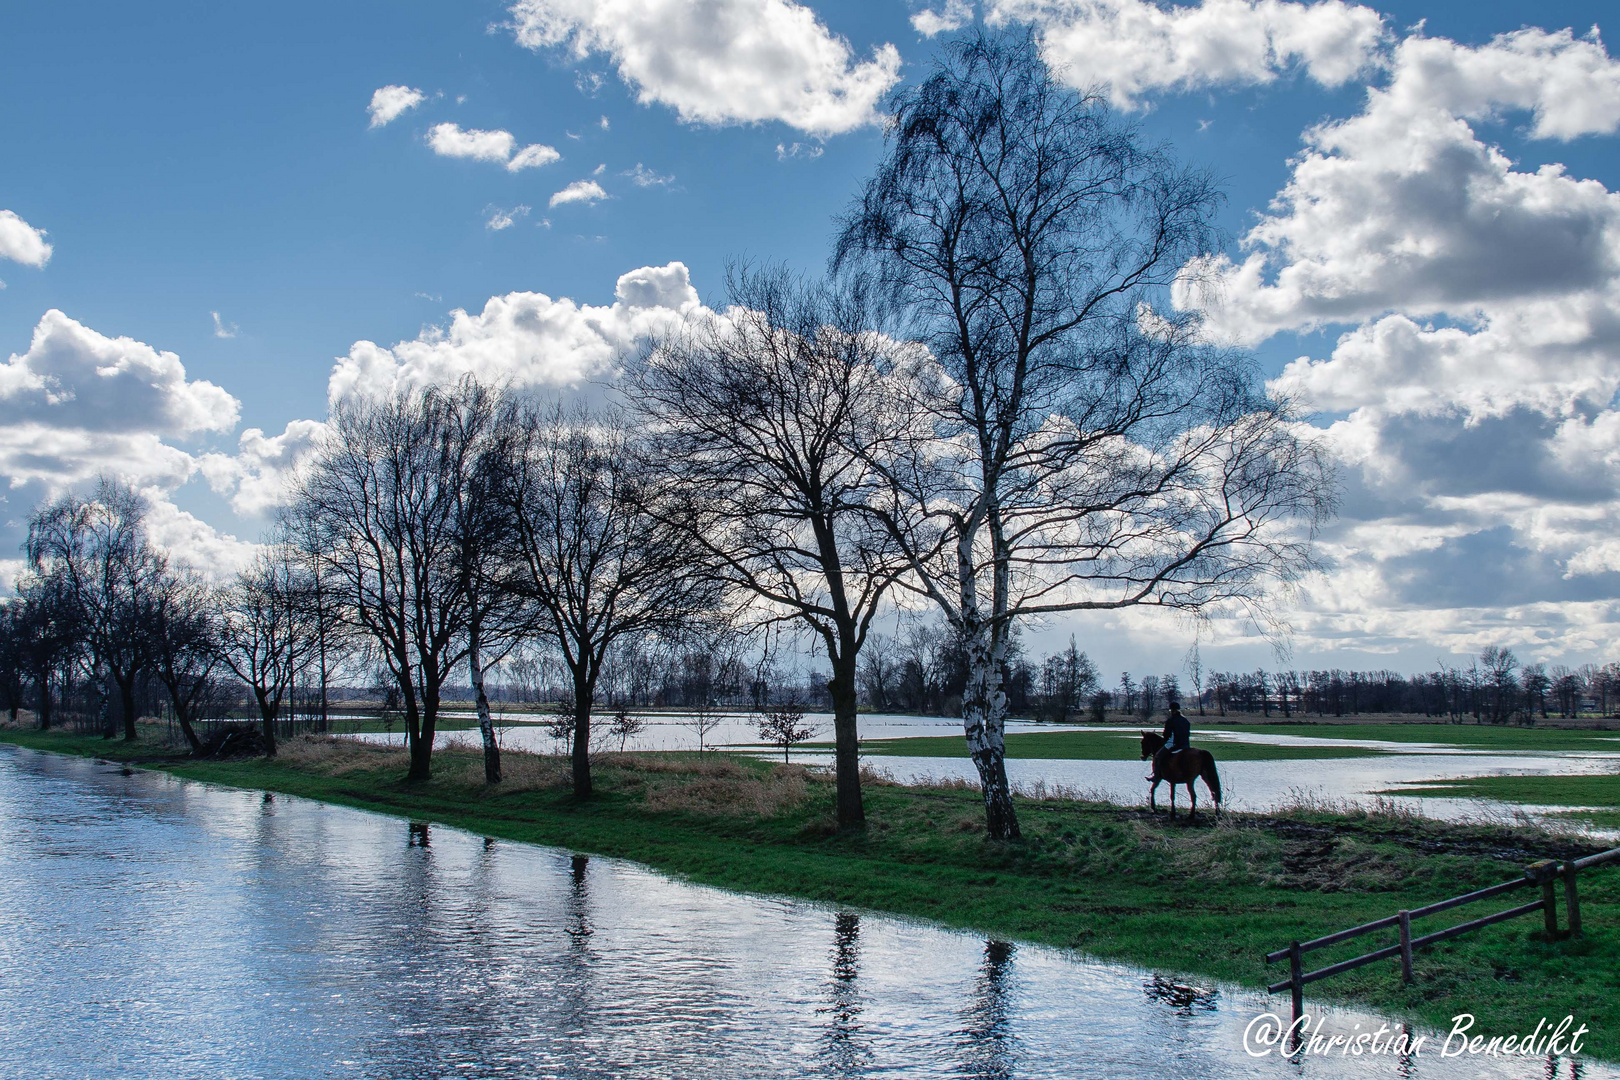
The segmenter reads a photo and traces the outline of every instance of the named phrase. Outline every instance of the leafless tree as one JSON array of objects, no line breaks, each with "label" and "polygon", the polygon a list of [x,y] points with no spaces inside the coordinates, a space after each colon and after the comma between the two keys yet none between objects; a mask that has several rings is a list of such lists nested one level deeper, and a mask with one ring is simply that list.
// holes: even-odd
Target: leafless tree
[{"label": "leafless tree", "polygon": [[692,729],[697,736],[700,755],[707,750],[706,742],[709,735],[721,725],[723,717],[713,705],[706,698],[691,706],[685,717],[686,725]]},{"label": "leafless tree", "polygon": [[1205,671],[1198,643],[1195,641],[1186,655],[1185,666],[1198,704],[1199,716],[1206,715],[1204,696],[1204,685]]},{"label": "leafless tree", "polygon": [[859,775],[857,720],[859,654],[889,586],[907,568],[901,552],[865,505],[883,490],[882,479],[856,448],[866,425],[877,415],[880,359],[893,345],[872,330],[862,306],[849,296],[802,284],[783,272],[735,272],[730,289],[733,306],[724,320],[706,316],[656,346],[635,380],[636,403],[649,418],[655,456],[681,493],[678,523],[686,525],[731,586],[752,598],[761,621],[792,619],[816,635],[828,656],[835,733],[836,813],[841,827],[864,822]]},{"label": "leafless tree", "polygon": [[194,725],[219,698],[219,685],[214,676],[222,661],[213,591],[199,575],[188,568],[171,568],[156,582],[151,624],[152,664],[155,674],[168,692],[176,721],[193,753],[202,753],[202,747]]},{"label": "leafless tree", "polygon": [[154,584],[163,572],[167,560],[149,544],[144,525],[146,502],[127,484],[102,477],[89,498],[69,495],[38,509],[30,520],[25,552],[33,572],[55,579],[63,598],[76,609],[76,620],[84,636],[91,673],[100,693],[103,731],[109,738],[115,731],[107,715],[106,679],[118,688],[126,741],[137,738],[135,688],[150,659],[150,617]]},{"label": "leafless tree", "polygon": [[468,633],[475,605],[466,570],[466,494],[479,457],[461,420],[459,399],[447,391],[402,389],[383,399],[348,397],[333,407],[324,443],[308,466],[288,515],[309,538],[316,570],[336,598],[340,621],[370,641],[400,690],[410,755],[409,780],[424,781],[431,775],[431,757],[444,683],[469,652]]},{"label": "leafless tree", "polygon": [[58,679],[71,670],[83,652],[87,635],[84,631],[81,610],[73,600],[68,576],[61,572],[53,571],[45,574],[28,572],[18,584],[21,607],[16,625],[21,665],[33,684],[35,706],[40,729],[49,729],[52,721],[53,692]]},{"label": "leafless tree", "polygon": [[860,668],[862,686],[872,707],[879,710],[886,710],[890,708],[896,674],[896,647],[892,638],[878,633],[871,633],[861,653]]},{"label": "leafless tree", "polygon": [[1269,583],[1295,575],[1308,562],[1310,528],[1330,509],[1330,476],[1321,456],[1299,432],[1284,404],[1268,400],[1244,357],[1199,345],[1198,319],[1167,309],[1166,290],[1189,259],[1210,249],[1217,194],[1208,177],[1181,168],[1113,116],[1101,101],[1075,94],[1054,82],[1030,35],[977,35],[955,43],[930,77],[896,94],[887,154],[840,230],[834,267],[873,280],[931,353],[894,377],[891,409],[916,420],[900,438],[866,448],[891,484],[885,523],[912,558],[912,586],[936,603],[965,643],[969,674],[962,705],[965,734],[981,780],[989,834],[1003,840],[1020,835],[1003,763],[1006,695],[1001,684],[1013,624],[1023,617],[1151,604],[1190,610],[1228,601],[1259,603]]},{"label": "leafless tree", "polygon": [[654,473],[633,446],[629,424],[621,413],[534,405],[520,414],[504,496],[515,519],[515,548],[520,570],[513,585],[536,606],[536,626],[558,646],[572,679],[575,732],[572,741],[573,789],[578,799],[591,796],[590,760],[592,707],[605,656],[614,643],[630,637],[676,633],[716,606],[717,588],[713,578],[698,572],[705,561],[686,531],[668,528],[651,505],[660,495]]},{"label": "leafless tree", "polygon": [[783,750],[785,763],[789,761],[789,753],[792,746],[814,737],[816,731],[804,724],[804,709],[802,705],[790,702],[773,707],[762,714],[756,724],[760,737],[767,743]]},{"label": "leafless tree", "polygon": [[633,714],[625,707],[619,707],[609,721],[609,733],[619,738],[621,753],[626,747],[628,739],[639,736],[645,729],[647,725],[645,717]]},{"label": "leafless tree", "polygon": [[249,688],[259,712],[266,755],[276,754],[275,723],[290,689],[316,648],[318,636],[310,594],[311,586],[308,573],[285,544],[274,543],[258,555],[221,594],[216,629],[218,654],[222,662]]},{"label": "leafless tree", "polygon": [[523,625],[523,606],[514,579],[517,538],[514,514],[502,496],[515,447],[515,413],[502,394],[467,378],[452,388],[430,394],[426,402],[445,445],[446,487],[454,502],[455,562],[466,607],[466,654],[481,738],[486,783],[501,781],[500,749],[496,739],[485,684],[486,666],[499,661],[516,642]]}]

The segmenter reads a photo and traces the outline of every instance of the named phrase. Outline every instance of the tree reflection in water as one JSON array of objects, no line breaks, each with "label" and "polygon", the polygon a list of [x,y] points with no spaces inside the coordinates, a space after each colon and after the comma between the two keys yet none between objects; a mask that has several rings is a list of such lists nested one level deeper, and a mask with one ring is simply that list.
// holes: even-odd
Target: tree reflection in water
[{"label": "tree reflection in water", "polygon": [[827,987],[828,1002],[816,1011],[828,1017],[827,1040],[828,1072],[834,1076],[852,1076],[864,1073],[874,1055],[861,1026],[863,1003],[858,981],[860,960],[860,916],[856,913],[841,913],[835,915],[831,978]]},{"label": "tree reflection in water", "polygon": [[1013,982],[1012,964],[1017,948],[1009,942],[986,941],[980,973],[974,984],[972,1003],[965,1017],[967,1025],[959,1034],[959,1044],[962,1056],[961,1074],[980,1080],[1007,1080],[1014,1075],[1017,1055],[1017,1042],[1011,1023]]}]

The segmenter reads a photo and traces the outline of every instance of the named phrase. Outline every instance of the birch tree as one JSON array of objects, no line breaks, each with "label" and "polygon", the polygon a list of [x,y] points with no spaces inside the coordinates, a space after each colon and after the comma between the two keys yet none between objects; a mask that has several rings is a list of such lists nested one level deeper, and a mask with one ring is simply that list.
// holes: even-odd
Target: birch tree
[{"label": "birch tree", "polygon": [[1281,403],[1266,399],[1246,358],[1200,345],[1197,318],[1165,309],[1165,291],[1190,258],[1211,249],[1217,193],[1207,176],[1180,167],[1112,115],[1104,103],[1056,84],[1028,34],[979,35],[954,43],[927,79],[896,94],[886,154],[841,226],[833,266],[874,282],[931,355],[894,377],[890,409],[920,421],[897,438],[865,448],[890,484],[883,522],[911,559],[911,586],[938,606],[965,644],[969,669],[962,707],[965,736],[982,785],[989,835],[1002,840],[1020,836],[1004,765],[1005,670],[1012,627],[1021,618],[1149,604],[1191,610],[1227,601],[1261,602],[1269,583],[1295,575],[1308,561],[1310,527],[1329,507],[1327,469]]}]

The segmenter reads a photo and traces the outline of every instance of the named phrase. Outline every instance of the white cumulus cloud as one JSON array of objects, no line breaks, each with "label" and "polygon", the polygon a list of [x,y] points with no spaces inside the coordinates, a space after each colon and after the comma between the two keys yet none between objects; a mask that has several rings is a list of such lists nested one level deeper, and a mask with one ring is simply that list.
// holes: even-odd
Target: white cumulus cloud
[{"label": "white cumulus cloud", "polygon": [[143,431],[163,436],[186,436],[204,432],[231,430],[237,421],[239,402],[222,388],[203,380],[188,380],[178,356],[127,337],[108,338],[52,308],[37,324],[28,350],[0,365],[0,403],[9,422],[27,421],[103,433]]},{"label": "white cumulus cloud", "polygon": [[625,274],[617,280],[613,305],[595,306],[533,292],[516,292],[490,298],[480,313],[454,310],[448,326],[387,348],[360,340],[335,365],[328,385],[333,400],[355,393],[384,394],[401,385],[446,385],[469,373],[483,381],[521,386],[565,387],[611,373],[628,353],[649,335],[673,327],[679,319],[702,306],[684,264],[675,262],[659,267],[644,267]]},{"label": "white cumulus cloud", "polygon": [[595,53],[607,54],[643,104],[659,103],[674,108],[683,121],[713,124],[750,123],[775,120],[816,135],[831,135],[879,122],[877,104],[899,78],[900,56],[892,45],[879,46],[868,60],[858,60],[849,43],[826,28],[809,7],[787,0],[519,0],[510,9],[515,40],[532,50],[566,46],[581,60]]},{"label": "white cumulus cloud", "polygon": [[[1338,0],[1206,0],[1184,6],[1163,6],[1150,0],[988,0],[986,15],[992,25],[1016,20],[1035,26],[1045,57],[1068,82],[1085,89],[1101,85],[1117,105],[1134,106],[1145,93],[1167,89],[1191,90],[1230,85],[1266,84],[1296,65],[1316,81],[1328,86],[1340,86],[1375,64],[1386,33],[1381,16],[1371,8]],[[939,25],[954,22],[953,6],[947,5]]]},{"label": "white cumulus cloud", "polygon": [[486,228],[492,231],[500,231],[510,228],[520,218],[527,216],[530,210],[528,206],[521,204],[509,210],[496,207],[486,208],[490,215],[486,221]]},{"label": "white cumulus cloud", "polygon": [[931,36],[959,29],[972,21],[974,11],[972,0],[947,0],[938,11],[926,8],[915,13],[910,20],[914,29],[925,36]]},{"label": "white cumulus cloud", "polygon": [[589,204],[608,198],[606,191],[595,180],[578,180],[552,195],[549,201],[550,207],[576,202],[582,202]]},{"label": "white cumulus cloud", "polygon": [[1325,355],[1300,356],[1271,386],[1338,415],[1323,436],[1344,469],[1342,518],[1324,533],[1322,552],[1329,569],[1310,583],[1295,622],[1301,640],[1316,648],[1445,647],[1468,653],[1493,642],[1514,645],[1527,657],[1559,661],[1620,648],[1620,411],[1620,195],[1555,163],[1526,168],[1479,132],[1484,124],[1521,123],[1502,137],[1547,140],[1613,135],[1620,126],[1620,68],[1595,36],[1525,28],[1474,46],[1413,33],[1387,54],[1387,78],[1369,89],[1361,113],[1309,129],[1285,187],[1242,241],[1246,251],[1236,263],[1220,256],[1191,266],[1174,294],[1182,307],[1208,307],[1210,333],[1219,338],[1256,343],[1282,331],[1343,327]]},{"label": "white cumulus cloud", "polygon": [[46,231],[31,226],[11,210],[0,210],[0,258],[43,269],[53,253],[53,246],[44,239]]},{"label": "white cumulus cloud", "polygon": [[516,172],[526,168],[542,166],[560,159],[560,155],[553,147],[542,144],[534,144],[518,149],[512,133],[502,130],[463,129],[455,123],[446,122],[435,125],[429,132],[428,142],[433,151],[440,156],[469,159],[501,164],[509,171]]},{"label": "white cumulus cloud", "polygon": [[376,128],[386,125],[407,111],[416,107],[426,98],[422,91],[402,85],[388,85],[375,90],[367,109],[370,119],[370,128]]}]

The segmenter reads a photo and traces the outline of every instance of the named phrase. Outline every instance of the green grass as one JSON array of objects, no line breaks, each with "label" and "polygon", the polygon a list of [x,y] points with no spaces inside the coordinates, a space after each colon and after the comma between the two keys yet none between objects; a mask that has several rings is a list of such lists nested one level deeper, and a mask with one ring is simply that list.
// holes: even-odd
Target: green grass
[{"label": "green grass", "polygon": [[[1035,759],[1140,760],[1140,738],[1136,729],[1121,732],[1060,730],[1008,734],[1005,739],[1008,758]],[[1356,747],[1318,747],[1276,746],[1220,740],[1198,741],[1195,729],[1194,744],[1210,750],[1222,761],[1252,761],[1363,757],[1380,755],[1385,751]],[[881,756],[940,757],[963,758],[968,756],[965,741],[961,735],[910,737],[862,741],[862,753]],[[831,743],[809,745],[830,749]]]},{"label": "green grass", "polygon": [[1478,798],[1537,805],[1620,808],[1620,772],[1610,774],[1588,775],[1497,775],[1453,778],[1409,784],[1381,793],[1433,797]]},{"label": "green grass", "polygon": [[1409,743],[1438,743],[1474,749],[1520,752],[1569,750],[1620,754],[1620,731],[1473,724],[1360,722],[1346,723],[1283,722],[1267,724],[1226,724],[1201,718],[1194,722],[1200,726],[1208,724],[1212,730],[1334,739],[1367,739]]},{"label": "green grass", "polygon": [[[1512,877],[1530,860],[1592,850],[1548,834],[1483,826],[1450,825],[1394,814],[1331,815],[1311,808],[1268,816],[1227,815],[1219,826],[1174,824],[1136,809],[1067,800],[1019,800],[1024,842],[999,845],[983,840],[980,797],[968,788],[867,785],[868,828],[841,834],[830,821],[831,784],[817,774],[760,760],[718,755],[606,755],[597,762],[597,797],[582,803],[571,797],[559,759],[508,753],[508,780],[495,789],[482,785],[475,753],[437,753],[431,783],[403,784],[404,752],[337,740],[291,740],[278,758],[199,763],[146,744],[7,729],[0,738],[27,747],[112,758],[216,783],[288,793],[468,829],[473,833],[631,859],[698,882],[921,918],[993,937],[1051,944],[1170,973],[1259,985],[1282,976],[1261,959],[1270,950]],[[1467,1010],[1477,1016],[1476,1031],[1505,1034],[1534,1027],[1539,1017],[1572,1014],[1593,1028],[1589,1052],[1620,1059],[1620,868],[1582,875],[1584,939],[1543,941],[1536,918],[1515,920],[1418,953],[1416,985],[1402,986],[1394,963],[1378,963],[1312,987],[1308,998],[1349,1000],[1448,1029],[1450,1016]],[[1322,964],[1384,945],[1388,935],[1374,935],[1312,955]],[[1469,907],[1423,921],[1425,931],[1485,913]]]}]

